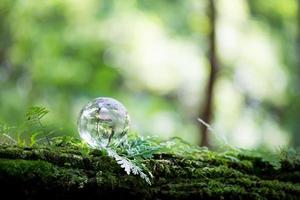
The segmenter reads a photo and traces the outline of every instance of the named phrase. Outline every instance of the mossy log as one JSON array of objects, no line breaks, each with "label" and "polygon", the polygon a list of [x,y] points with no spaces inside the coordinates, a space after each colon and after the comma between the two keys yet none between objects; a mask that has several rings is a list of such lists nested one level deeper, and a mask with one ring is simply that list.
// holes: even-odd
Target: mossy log
[{"label": "mossy log", "polygon": [[0,145],[0,189],[2,197],[6,195],[12,198],[33,199],[83,199],[87,198],[110,199],[283,199],[300,199],[300,159],[291,160],[287,158],[281,160],[281,167],[275,168],[269,163],[258,157],[241,155],[237,157],[226,156],[206,150],[196,159],[167,154],[157,154],[151,159],[143,161],[154,174],[153,184],[149,185],[138,176],[127,175],[114,160],[99,150],[94,150],[86,152],[72,146],[26,147],[7,145]]}]

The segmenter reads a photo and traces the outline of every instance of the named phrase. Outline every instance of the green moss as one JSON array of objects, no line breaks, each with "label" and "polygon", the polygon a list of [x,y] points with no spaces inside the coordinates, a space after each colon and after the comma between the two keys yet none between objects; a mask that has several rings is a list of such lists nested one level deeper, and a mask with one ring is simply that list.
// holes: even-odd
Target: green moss
[{"label": "green moss", "polygon": [[107,156],[104,152],[97,150],[92,150],[72,144],[64,145],[27,147],[0,145],[0,187],[12,190],[16,193],[25,194],[31,198],[33,198],[48,192],[49,197],[55,195],[73,197],[80,195],[89,195],[95,197],[108,196],[112,198],[151,199],[159,198],[164,199],[280,199],[300,199],[300,179],[294,178],[299,176],[300,170],[299,163],[291,158],[282,157],[280,168],[276,168],[268,162],[256,156],[226,155],[206,150],[201,151],[197,157],[187,157],[170,154],[157,154],[151,159],[145,160],[144,164],[152,171],[155,177],[151,187],[137,176],[127,175],[114,160]]},{"label": "green moss", "polygon": [[29,179],[35,176],[38,176],[42,178],[42,181],[47,181],[49,177],[52,177],[56,172],[56,171],[52,164],[49,163],[44,161],[38,161],[24,160],[16,159],[12,160],[6,159],[0,159],[0,169],[2,173],[12,177],[19,177],[23,179]]},{"label": "green moss", "polygon": [[87,176],[77,169],[69,169],[58,167],[48,162],[40,160],[26,160],[16,159],[12,160],[6,159],[0,159],[0,171],[2,176],[9,177],[16,180],[26,183],[30,183],[30,182],[38,180],[39,184],[48,185],[55,185],[55,187],[59,186],[68,190],[72,187],[78,187],[76,188],[84,187],[84,185],[87,181]]}]

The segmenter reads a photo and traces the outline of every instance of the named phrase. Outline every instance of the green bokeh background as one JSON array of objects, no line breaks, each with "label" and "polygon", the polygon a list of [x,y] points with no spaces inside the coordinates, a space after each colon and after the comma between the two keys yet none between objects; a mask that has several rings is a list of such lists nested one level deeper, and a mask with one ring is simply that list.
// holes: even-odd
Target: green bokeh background
[{"label": "green bokeh background", "polygon": [[[164,139],[177,136],[197,145],[200,138],[197,121],[205,95],[205,88],[209,71],[208,51],[210,26],[207,0],[164,0],[160,1],[108,0],[57,0],[47,1],[25,0],[0,0],[0,122],[17,125],[23,121],[26,110],[33,105],[46,106],[51,111],[44,121],[59,133],[77,136],[76,121],[79,111],[87,102],[96,97],[105,96],[116,98],[126,106],[132,118],[132,130],[142,135],[157,135]],[[299,0],[247,0],[216,0],[217,16],[217,50],[221,69],[217,81],[215,90],[213,126],[218,137],[225,138],[230,144],[246,148],[264,147],[272,150],[287,146],[299,146],[300,113],[299,22]]]}]

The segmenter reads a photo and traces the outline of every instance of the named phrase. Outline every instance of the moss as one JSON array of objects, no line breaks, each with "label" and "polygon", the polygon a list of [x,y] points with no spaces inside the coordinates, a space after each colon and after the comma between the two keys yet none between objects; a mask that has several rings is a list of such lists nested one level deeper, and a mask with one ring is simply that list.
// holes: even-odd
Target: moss
[{"label": "moss", "polygon": [[275,168],[269,163],[260,158],[253,156],[234,155],[224,154],[203,150],[197,158],[186,157],[169,154],[157,154],[151,159],[145,160],[144,164],[152,171],[155,177],[151,187],[137,176],[127,175],[114,160],[106,156],[104,152],[97,150],[90,150],[73,144],[69,145],[24,147],[4,145],[0,145],[0,187],[5,194],[25,196],[30,199],[49,198],[75,198],[84,196],[123,199],[129,198],[134,199],[257,199],[300,199],[300,179],[294,177],[299,177],[300,170],[298,161],[291,158],[282,157],[280,168]]},{"label": "moss", "polygon": [[27,183],[38,180],[40,184],[47,185],[52,186],[50,185],[55,185],[55,187],[61,187],[68,190],[72,187],[79,188],[84,186],[83,184],[87,182],[87,176],[78,169],[71,169],[61,168],[54,165],[48,162],[40,160],[26,160],[16,159],[12,160],[8,159],[0,159],[0,169],[2,177],[4,176],[8,177],[12,179],[17,179],[22,182]]}]

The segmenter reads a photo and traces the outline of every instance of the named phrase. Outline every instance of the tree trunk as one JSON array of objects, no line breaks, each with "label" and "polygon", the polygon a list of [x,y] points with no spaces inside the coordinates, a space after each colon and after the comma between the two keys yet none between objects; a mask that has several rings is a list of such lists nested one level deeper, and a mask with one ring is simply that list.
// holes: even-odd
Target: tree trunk
[{"label": "tree trunk", "polygon": [[120,166],[103,152],[96,150],[87,151],[78,147],[70,145],[66,146],[32,147],[24,147],[4,145],[0,145],[0,189],[2,197],[29,199],[80,199],[156,199],[300,199],[300,155],[297,159],[285,158],[281,159],[281,167],[275,168],[269,163],[258,157],[239,154],[234,155],[227,153],[220,154],[206,150],[199,152],[198,159],[167,154],[157,154],[151,159],[143,161],[154,175],[151,186],[144,182],[140,177],[126,174]]},{"label": "tree trunk", "polygon": [[[213,92],[218,69],[216,50],[216,14],[215,1],[213,0],[209,0],[209,10],[210,22],[211,28],[209,38],[209,53],[210,69],[210,73],[207,85],[204,105],[204,109],[202,114],[201,117],[202,120],[209,124],[211,120],[213,111]],[[201,128],[200,130],[201,132],[201,140],[200,145],[210,147],[209,142],[207,130],[207,127],[200,124]]]}]

